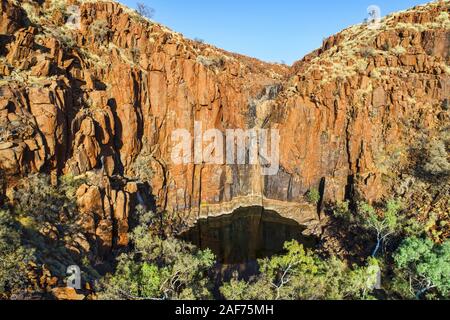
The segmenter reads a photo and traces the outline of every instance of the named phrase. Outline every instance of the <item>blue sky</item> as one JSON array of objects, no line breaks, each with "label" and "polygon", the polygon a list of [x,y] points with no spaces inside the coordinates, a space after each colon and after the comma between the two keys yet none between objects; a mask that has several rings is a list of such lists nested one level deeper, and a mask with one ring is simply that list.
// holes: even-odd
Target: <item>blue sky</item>
[{"label": "blue sky", "polygon": [[257,0],[118,0],[134,9],[138,1],[146,4],[155,9],[154,20],[165,25],[189,38],[201,38],[206,42],[229,51],[235,52],[258,58],[265,61],[277,62],[284,61],[289,64],[294,62],[321,45],[323,38],[338,32],[346,27],[363,21],[367,15],[366,10],[369,5],[375,4],[381,8],[382,16],[392,12],[406,9],[427,2],[427,0],[346,0],[337,1],[329,0],[281,0],[275,1]]}]

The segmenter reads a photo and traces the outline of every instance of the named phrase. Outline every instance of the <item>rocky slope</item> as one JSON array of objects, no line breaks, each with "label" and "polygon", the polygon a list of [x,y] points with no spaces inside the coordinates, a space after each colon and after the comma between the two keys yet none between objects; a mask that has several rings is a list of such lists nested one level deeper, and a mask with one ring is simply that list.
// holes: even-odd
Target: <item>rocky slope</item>
[{"label": "rocky slope", "polygon": [[[193,224],[199,217],[229,213],[240,206],[264,206],[309,227],[309,232],[319,232],[326,222],[319,209],[305,201],[305,193],[313,188],[321,191],[321,205],[356,197],[376,201],[395,195],[407,198],[424,197],[411,204],[424,210],[428,214],[433,211],[442,220],[448,219],[449,181],[441,177],[439,190],[427,193],[433,184],[414,175],[421,146],[431,139],[442,140],[449,127],[450,71],[449,62],[450,26],[448,1],[435,2],[384,18],[380,29],[372,30],[366,25],[354,26],[325,40],[322,47],[290,67],[266,63],[189,40],[165,27],[147,20],[119,4],[111,2],[67,1],[24,1],[0,0],[0,166],[6,177],[5,191],[12,189],[19,178],[35,172],[47,172],[54,178],[64,174],[89,176],[89,182],[77,191],[84,227],[101,251],[107,254],[114,246],[126,246],[130,218],[137,204],[154,205]],[[275,176],[260,176],[258,166],[216,165],[174,165],[171,160],[171,135],[174,129],[186,129],[194,133],[194,121],[201,121],[204,129],[265,128],[279,129],[281,137],[280,155],[281,171]],[[81,19],[80,28],[67,27],[67,5],[79,5]]]}]

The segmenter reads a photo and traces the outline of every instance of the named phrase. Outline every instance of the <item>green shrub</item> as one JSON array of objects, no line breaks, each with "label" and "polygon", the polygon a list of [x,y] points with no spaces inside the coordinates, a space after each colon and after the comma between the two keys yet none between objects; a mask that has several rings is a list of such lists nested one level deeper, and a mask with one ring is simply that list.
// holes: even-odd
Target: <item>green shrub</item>
[{"label": "green shrub", "polygon": [[376,56],[376,50],[374,48],[370,47],[364,47],[360,49],[359,52],[362,57],[367,59],[368,58]]},{"label": "green shrub", "polygon": [[222,295],[229,300],[265,300],[295,300],[344,299],[367,299],[371,298],[369,294],[376,284],[378,267],[376,260],[369,260],[367,267],[356,267],[350,268],[343,262],[337,259],[323,260],[314,254],[305,250],[296,240],[285,244],[286,254],[260,260],[260,274],[248,282],[233,279],[220,288]]},{"label": "green shrub", "polygon": [[154,174],[151,165],[153,159],[152,155],[148,150],[144,148],[140,154],[139,154],[134,162],[131,167],[133,173],[133,177],[141,182],[150,184],[152,180]]},{"label": "green shrub", "polygon": [[445,142],[441,140],[435,140],[432,140],[427,149],[427,160],[423,167],[426,172],[434,176],[441,176],[450,174],[450,169],[449,154],[450,150],[447,147]]},{"label": "green shrub", "polygon": [[403,54],[407,52],[407,51],[404,47],[400,45],[390,49],[390,52],[395,55],[398,56]]},{"label": "green shrub", "polygon": [[191,245],[171,237],[164,237],[153,230],[152,226],[157,218],[153,213],[147,213],[142,216],[140,225],[133,230],[130,237],[133,250],[118,257],[116,270],[97,283],[99,291],[98,297],[102,299],[141,300],[148,299],[152,300],[207,299],[212,299],[210,279],[206,275],[215,263],[215,258],[209,249],[202,251]]},{"label": "green shrub", "polygon": [[209,57],[201,56],[201,55],[197,57],[196,61],[201,64],[207,68],[214,69],[212,70],[218,71],[222,70],[225,64],[225,60],[221,57]]},{"label": "green shrub", "polygon": [[75,193],[78,188],[83,182],[82,180],[77,180],[70,176],[61,177],[57,186],[52,186],[49,175],[35,174],[21,180],[13,194],[14,210],[18,217],[22,221],[27,221],[29,227],[36,229],[42,228],[46,224],[57,225],[63,227],[68,232],[75,231],[70,228],[75,226],[74,222],[77,218],[77,207]]},{"label": "green shrub", "polygon": [[319,202],[321,198],[320,192],[317,189],[313,188],[309,190],[306,195],[306,198],[309,203],[317,205]]},{"label": "green shrub", "polygon": [[352,215],[349,208],[349,202],[347,201],[343,202],[340,202],[336,204],[333,208],[333,215],[337,218],[343,219],[349,221],[352,219]]},{"label": "green shrub", "polygon": [[436,294],[444,298],[450,298],[450,240],[445,241],[443,244],[435,244],[429,239],[413,237],[404,240],[394,255],[396,277],[393,288],[407,299],[413,296],[419,299],[425,295],[429,298],[436,298]]},{"label": "green shrub", "polygon": [[10,211],[0,210],[0,298],[7,298],[12,294],[25,292],[29,284],[27,272],[29,267],[29,264],[34,261],[33,250],[25,247],[21,243],[21,235],[20,228],[14,220]]},{"label": "green shrub", "polygon": [[79,265],[83,272],[83,281],[89,282],[99,278],[98,273],[91,267],[89,259],[95,251],[91,251],[89,243],[89,237],[83,233],[84,230],[80,222],[80,215],[76,202],[76,193],[82,183],[86,182],[84,178],[75,178],[69,175],[60,177],[55,185],[52,184],[48,175],[40,174],[35,174],[21,180],[12,194],[11,211],[14,223],[20,231],[19,238],[23,245],[33,249],[33,258],[38,268],[44,265],[49,270],[51,275],[62,280],[66,275],[67,267],[71,265]]},{"label": "green shrub", "polygon": [[96,20],[91,24],[89,28],[90,32],[94,35],[95,40],[101,43],[108,39],[108,35],[110,31],[109,25],[107,21],[105,20]]}]

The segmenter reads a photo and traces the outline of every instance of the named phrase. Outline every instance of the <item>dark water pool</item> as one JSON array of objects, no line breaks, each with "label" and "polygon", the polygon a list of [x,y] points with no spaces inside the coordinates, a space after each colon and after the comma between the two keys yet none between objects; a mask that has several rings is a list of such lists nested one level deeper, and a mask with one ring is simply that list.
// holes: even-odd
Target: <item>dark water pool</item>
[{"label": "dark water pool", "polygon": [[283,253],[283,246],[286,241],[296,240],[308,247],[313,246],[315,241],[313,238],[304,236],[302,233],[306,228],[300,225],[296,221],[284,218],[274,211],[269,211],[259,207],[251,207],[249,208],[241,208],[229,215],[199,220],[196,226],[181,234],[180,238],[192,243],[202,249],[210,248],[216,256],[219,263],[223,265],[245,265],[247,269],[249,265],[256,263],[257,259],[268,257],[278,254]]}]

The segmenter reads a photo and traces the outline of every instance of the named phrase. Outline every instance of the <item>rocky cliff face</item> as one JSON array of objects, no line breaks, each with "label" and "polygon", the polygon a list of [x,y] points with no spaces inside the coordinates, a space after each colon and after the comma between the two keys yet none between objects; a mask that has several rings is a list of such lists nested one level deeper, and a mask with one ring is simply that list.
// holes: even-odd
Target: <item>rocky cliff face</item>
[{"label": "rocky cliff face", "polygon": [[[354,26],[325,40],[322,47],[290,67],[266,63],[186,39],[181,35],[149,21],[117,3],[78,1],[22,1],[0,0],[0,167],[5,173],[9,190],[20,177],[36,172],[47,172],[55,178],[63,174],[86,175],[91,179],[76,192],[86,231],[96,239],[100,248],[106,253],[115,245],[126,245],[130,217],[136,205],[155,203],[158,208],[178,215],[187,221],[194,222],[200,217],[229,213],[241,206],[261,206],[280,213],[314,229],[320,219],[317,208],[305,202],[305,193],[312,188],[320,189],[322,203],[329,203],[356,196],[375,201],[392,194],[412,165],[411,147],[428,137],[439,137],[449,127],[450,72],[449,61],[450,26],[448,1],[431,4],[387,17],[376,31],[365,25]],[[171,133],[177,129],[187,129],[194,135],[194,121],[200,121],[204,129],[267,128],[279,129],[281,137],[280,155],[281,169],[276,176],[260,176],[257,165],[175,165],[171,160]],[[67,5],[78,5],[80,12],[80,28],[70,28]],[[446,208],[445,201],[435,205]]]}]

